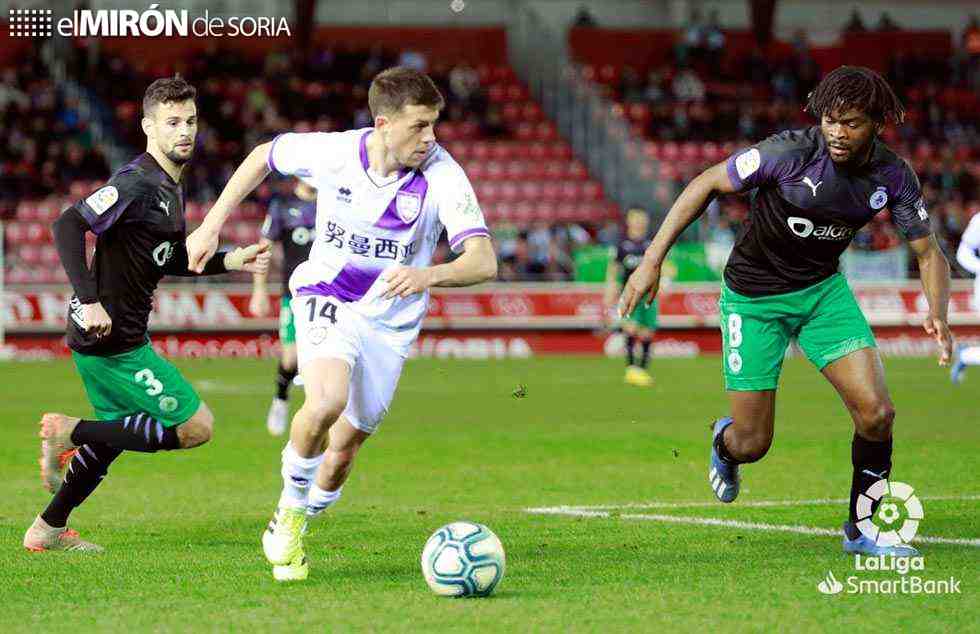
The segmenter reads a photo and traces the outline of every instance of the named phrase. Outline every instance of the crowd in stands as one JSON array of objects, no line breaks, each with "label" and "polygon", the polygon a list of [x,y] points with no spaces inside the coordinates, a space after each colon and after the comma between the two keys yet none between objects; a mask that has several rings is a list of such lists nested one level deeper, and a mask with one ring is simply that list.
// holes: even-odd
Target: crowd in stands
[{"label": "crowd in stands", "polygon": [[[603,201],[602,192],[507,67],[473,66],[460,60],[432,60],[413,50],[317,48],[307,57],[292,49],[253,59],[216,47],[161,67],[101,51],[93,40],[76,40],[67,71],[108,115],[112,134],[135,155],[146,145],[138,123],[143,92],[151,79],[179,72],[198,88],[199,127],[197,152],[186,174],[189,224],[195,225],[249,149],[283,131],[338,130],[371,125],[366,89],[375,72],[399,63],[429,72],[448,100],[437,134],[470,174],[487,215],[501,258],[501,280],[565,280],[574,274],[573,252],[583,244],[615,244],[618,238],[618,209]],[[699,17],[680,33],[670,62],[650,67],[623,67],[611,75],[592,77],[648,143],[648,155],[660,159],[660,185],[650,207],[666,209],[693,174],[737,149],[782,129],[809,125],[812,120],[802,112],[802,102],[822,76],[803,32],[796,33],[789,56],[774,60],[756,52],[741,60],[723,54],[727,37],[714,16],[703,22]],[[886,140],[914,163],[936,231],[948,253],[953,252],[970,215],[980,209],[980,131],[976,113],[980,100],[980,29],[975,22],[964,32],[962,46],[950,59],[896,54],[886,74],[910,111],[904,126],[887,128]],[[0,70],[0,216],[12,219],[25,201],[49,201],[33,207],[21,218],[41,223],[110,174],[107,160],[93,140],[87,115],[50,77],[35,52]],[[745,198],[731,197],[712,205],[697,231],[701,240],[729,244],[749,216]],[[269,198],[290,185],[268,180],[225,237],[238,241],[254,239]],[[855,238],[856,249],[883,250],[902,241],[884,213]],[[59,270],[50,245],[43,240],[22,259],[13,248],[7,270],[52,264],[48,272]],[[31,270],[22,281],[63,281],[59,272],[50,280]],[[26,224],[16,229],[32,237],[38,229]],[[438,258],[452,257],[446,248],[439,250]]]},{"label": "crowd in stands", "polygon": [[[735,151],[782,130],[814,125],[814,120],[802,110],[807,96],[822,76],[804,31],[795,32],[788,54],[772,58],[755,49],[743,56],[725,54],[726,36],[713,14],[706,22],[695,12],[689,25],[679,33],[669,61],[659,64],[599,68],[585,63],[583,74],[617,104],[616,109],[637,134],[648,139],[646,156],[660,160],[659,174],[666,182],[658,191],[658,205],[665,208],[695,173]],[[904,125],[886,127],[885,141],[910,161],[922,181],[924,198],[945,251],[952,255],[970,215],[980,210],[980,112],[980,27],[974,17],[953,54],[942,57],[898,52],[892,56],[885,75],[908,109]],[[730,197],[714,208],[698,237],[730,241],[748,216],[745,201]],[[901,243],[901,238],[883,213],[857,236],[853,247],[863,250],[883,250]],[[885,14],[875,30],[892,31],[900,28]],[[857,32],[865,29],[856,12],[846,30]]]}]

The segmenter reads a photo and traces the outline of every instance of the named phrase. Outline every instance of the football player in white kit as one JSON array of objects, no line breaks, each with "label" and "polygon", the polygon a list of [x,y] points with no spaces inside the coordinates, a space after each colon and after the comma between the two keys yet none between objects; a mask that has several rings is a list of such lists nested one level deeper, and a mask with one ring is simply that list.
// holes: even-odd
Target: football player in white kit
[{"label": "football player in white kit", "polygon": [[[435,140],[434,125],[445,102],[429,76],[402,66],[381,72],[372,82],[367,96],[375,127],[336,133],[287,133],[255,148],[233,175],[201,225],[187,240],[191,269],[202,266],[216,249],[219,231],[229,213],[273,170],[302,179],[317,189],[316,239],[308,260],[297,268],[290,280],[297,335],[298,366],[305,385],[306,400],[293,418],[289,441],[282,453],[283,489],[274,518],[263,535],[263,547],[277,580],[305,580],[309,568],[302,543],[308,517],[317,515],[337,501],[360,446],[377,429],[388,410],[410,345],[417,337],[433,286],[469,286],[495,278],[497,265],[484,218],[465,172]],[[453,251],[462,254],[451,263],[431,266],[433,252],[444,227]]]},{"label": "football player in white kit", "polygon": [[[980,312],[980,212],[976,212],[973,216],[962,236],[957,252],[956,257],[959,264],[975,276],[974,289],[970,305],[973,312]],[[966,347],[957,347],[951,369],[951,378],[954,384],[962,383],[966,367],[972,365],[980,365],[980,346],[975,345]]]}]

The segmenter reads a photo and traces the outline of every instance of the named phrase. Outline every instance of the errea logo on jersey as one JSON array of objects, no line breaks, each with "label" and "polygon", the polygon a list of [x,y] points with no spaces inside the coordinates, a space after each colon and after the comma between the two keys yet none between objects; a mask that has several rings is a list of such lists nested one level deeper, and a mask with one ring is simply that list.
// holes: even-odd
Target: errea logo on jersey
[{"label": "errea logo on jersey", "polygon": [[798,217],[788,217],[787,222],[789,229],[796,235],[802,238],[807,238],[812,237],[820,240],[847,241],[854,237],[855,230],[847,226],[834,224],[817,226],[809,219]]}]

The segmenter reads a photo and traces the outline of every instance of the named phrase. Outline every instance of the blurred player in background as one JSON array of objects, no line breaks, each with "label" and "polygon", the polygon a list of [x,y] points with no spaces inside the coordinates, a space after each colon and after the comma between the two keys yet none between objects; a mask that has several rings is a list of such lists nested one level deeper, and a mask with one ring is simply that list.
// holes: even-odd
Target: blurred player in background
[{"label": "blurred player in background", "polygon": [[[428,303],[431,286],[470,286],[496,277],[497,261],[483,216],[467,176],[451,156],[435,142],[434,126],[445,101],[430,77],[407,67],[395,67],[376,75],[367,94],[375,127],[336,133],[287,133],[255,148],[233,175],[202,224],[186,241],[192,268],[201,269],[214,251],[222,224],[230,213],[272,170],[303,179],[317,190],[316,240],[308,260],[297,268],[290,279],[296,323],[298,365],[305,387],[305,402],[294,417],[282,460],[283,489],[274,518],[263,535],[263,547],[277,580],[305,580],[309,568],[302,543],[308,516],[319,514],[338,500],[358,450],[387,414],[410,345],[416,340]],[[443,229],[447,232],[451,250],[462,254],[451,263],[431,266],[432,256]]]},{"label": "blurred player in background", "polygon": [[[288,423],[288,393],[290,386],[297,374],[297,364],[295,340],[295,321],[290,306],[289,278],[297,266],[308,259],[315,236],[316,206],[316,189],[298,179],[291,195],[274,197],[271,202],[261,230],[263,237],[259,244],[281,243],[283,250],[283,275],[279,319],[279,335],[281,351],[276,380],[276,395],[273,399],[267,415],[267,430],[274,435],[283,435]],[[249,305],[250,312],[257,317],[266,317],[270,311],[266,272],[253,275],[253,291]]]},{"label": "blurred player in background", "polygon": [[636,271],[628,280],[621,301],[622,312],[627,315],[647,296],[656,296],[663,259],[682,231],[701,215],[714,195],[753,190],[750,221],[740,231],[725,270],[720,303],[724,371],[732,415],[714,422],[708,482],[721,502],[734,502],[740,486],[739,464],[758,461],[767,453],[773,438],[776,390],[787,345],[795,337],[806,356],[836,388],[853,419],[852,461],[853,471],[848,521],[843,524],[845,552],[907,556],[918,553],[911,545],[879,546],[858,527],[857,497],[891,472],[892,430],[895,414],[874,336],[837,264],[856,232],[886,206],[916,256],[929,309],[923,328],[937,340],[940,365],[949,364],[953,344],[948,328],[949,266],[931,231],[917,176],[908,165],[878,138],[886,122],[902,123],[905,109],[884,79],[875,71],[862,67],[843,66],[829,73],[809,96],[806,110],[820,121],[818,126],[779,133],[704,171],[687,186],[674,204]]},{"label": "blurred player in background", "polygon": [[[192,448],[207,442],[212,435],[213,415],[178,369],[155,353],[146,331],[155,288],[164,275],[191,276],[185,246],[183,170],[193,155],[197,127],[196,90],[179,77],[155,80],[144,95],[142,128],[147,137],[147,151],[117,171],[104,186],[63,212],[52,228],[57,248],[75,294],[70,301],[67,323],[67,342],[97,418],[90,421],[55,413],[45,413],[40,423],[42,484],[56,495],[24,535],[23,545],[30,550],[103,550],[66,527],[69,514],[93,492],[107,473],[108,467],[124,450],[144,452]],[[199,273],[209,275],[235,270],[263,273],[269,264],[269,246],[254,245],[220,253]],[[85,233],[89,230],[98,236],[91,271],[85,255]],[[68,463],[63,482],[60,470]]]},{"label": "blurred player in background", "polygon": [[[643,208],[633,207],[626,212],[626,236],[621,240],[610,258],[607,270],[607,283],[605,297],[606,316],[610,313],[622,288],[625,279],[630,276],[642,260],[644,252],[649,244],[649,216]],[[638,386],[652,386],[653,380],[647,369],[649,363],[652,340],[657,327],[658,306],[655,300],[649,307],[642,302],[628,315],[621,320],[621,328],[625,335],[626,369],[624,379],[627,383]],[[638,362],[636,355],[636,343],[640,343],[641,353]]]},{"label": "blurred player in background", "polygon": [[[980,212],[976,212],[972,217],[962,236],[956,255],[957,260],[960,265],[975,276],[974,290],[971,299],[971,309],[975,312],[980,312]],[[960,384],[963,380],[966,367],[972,365],[980,365],[980,346],[973,346],[961,347],[957,349],[951,369],[951,378],[954,384]]]}]

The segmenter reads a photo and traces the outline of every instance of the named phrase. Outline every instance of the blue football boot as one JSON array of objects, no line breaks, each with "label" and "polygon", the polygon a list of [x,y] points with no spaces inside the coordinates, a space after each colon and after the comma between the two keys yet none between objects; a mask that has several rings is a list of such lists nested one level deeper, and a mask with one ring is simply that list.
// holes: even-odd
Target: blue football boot
[{"label": "blue football boot", "polygon": [[740,480],[738,464],[732,464],[722,459],[718,454],[715,447],[715,442],[727,426],[734,422],[733,418],[727,417],[715,421],[712,426],[713,433],[711,447],[708,480],[717,498],[724,503],[732,503],[736,498],[739,491]]},{"label": "blue football boot", "polygon": [[[851,522],[845,522],[843,526],[843,549],[845,553],[872,556],[915,557],[921,555],[917,549],[907,544],[899,544],[887,546],[877,544],[858,530]],[[849,534],[858,534],[856,539],[850,539]]]},{"label": "blue football boot", "polygon": [[954,349],[954,354],[951,366],[950,375],[951,380],[954,385],[958,385],[962,383],[964,377],[963,376],[966,366],[961,357],[961,347],[957,345]]}]

